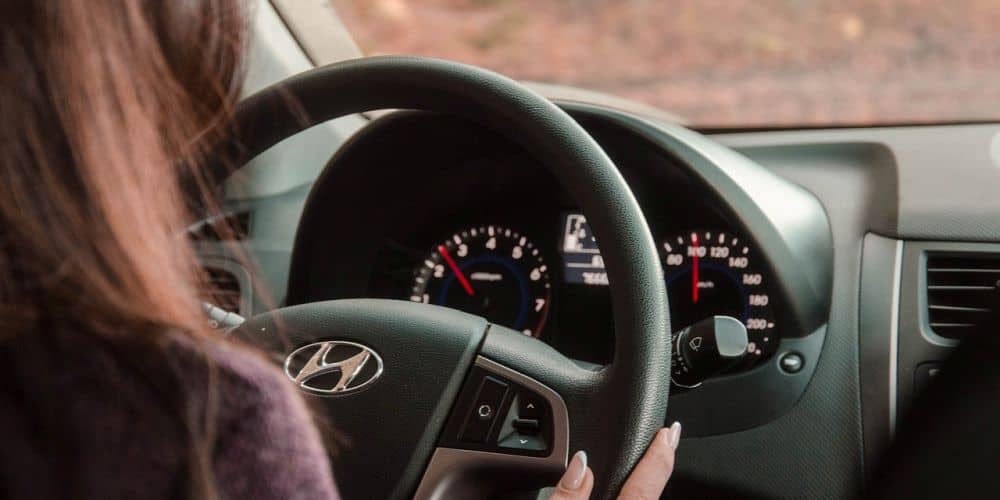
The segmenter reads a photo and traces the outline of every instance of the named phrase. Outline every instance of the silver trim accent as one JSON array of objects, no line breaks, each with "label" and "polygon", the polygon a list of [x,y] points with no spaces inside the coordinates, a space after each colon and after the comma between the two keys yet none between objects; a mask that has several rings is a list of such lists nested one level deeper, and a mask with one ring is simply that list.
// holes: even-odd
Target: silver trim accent
[{"label": "silver trim accent", "polygon": [[[558,393],[538,381],[484,357],[477,356],[475,365],[533,391],[545,398],[551,409],[554,426],[552,451],[547,457],[541,457],[440,447],[435,450],[413,498],[417,500],[435,500],[459,496],[468,498],[485,496],[486,492],[473,492],[468,490],[470,485],[461,486],[459,480],[462,475],[473,469],[494,468],[514,469],[519,468],[536,470],[540,468],[550,470],[555,482],[567,465],[569,454],[569,423],[568,412],[564,401]],[[452,490],[453,487],[462,488],[461,493]]]},{"label": "silver trim accent", "polygon": [[899,326],[899,316],[903,254],[903,241],[897,239],[895,249],[891,303],[889,343],[889,419],[889,439],[893,439],[895,431],[898,397],[897,393],[898,377],[898,348]]},{"label": "silver trim accent", "polygon": [[[367,388],[381,376],[384,368],[382,360],[374,350],[364,345],[348,341],[324,341],[309,344],[296,349],[286,357],[284,364],[284,371],[301,389],[312,394],[323,396],[343,396],[359,392]],[[359,352],[347,358],[331,362],[326,359],[330,352],[337,346],[346,346],[358,348]],[[324,388],[311,385],[310,381],[322,375],[339,372],[340,376],[332,388]],[[291,363],[300,353],[312,349],[316,349],[307,362],[294,375],[291,370]],[[377,364],[376,371],[360,383],[355,385],[351,385],[370,360],[374,360]]]}]

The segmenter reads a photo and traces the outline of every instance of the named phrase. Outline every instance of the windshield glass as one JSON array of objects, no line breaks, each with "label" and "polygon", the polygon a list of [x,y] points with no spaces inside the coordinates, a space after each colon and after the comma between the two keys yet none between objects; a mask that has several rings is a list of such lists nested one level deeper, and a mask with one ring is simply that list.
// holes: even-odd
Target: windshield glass
[{"label": "windshield glass", "polygon": [[689,124],[704,127],[760,127],[850,125],[993,120],[1000,116],[1000,2],[994,0],[500,0],[330,0],[365,54],[415,54],[447,58],[487,67],[518,79],[579,87],[640,101],[681,116]]}]

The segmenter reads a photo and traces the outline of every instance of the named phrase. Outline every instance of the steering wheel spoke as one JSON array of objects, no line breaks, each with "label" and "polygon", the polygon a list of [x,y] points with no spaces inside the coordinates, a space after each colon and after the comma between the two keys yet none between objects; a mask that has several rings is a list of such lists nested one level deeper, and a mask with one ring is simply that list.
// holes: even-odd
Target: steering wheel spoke
[{"label": "steering wheel spoke", "polygon": [[[386,496],[405,496],[415,482],[415,498],[481,497],[500,492],[533,490],[554,484],[564,469],[571,450],[571,405],[582,429],[595,425],[589,418],[600,414],[586,408],[600,392],[602,370],[581,366],[542,342],[501,326],[488,324],[481,318],[438,306],[379,299],[347,299],[293,306],[252,318],[233,333],[273,352],[284,353],[281,363],[290,380],[327,410],[339,432],[352,439],[344,453],[360,453],[355,444],[361,437],[365,447],[394,449],[396,473],[412,480],[399,482]],[[581,433],[572,443],[577,448],[587,448],[586,434]],[[353,461],[343,475],[361,473]]]}]

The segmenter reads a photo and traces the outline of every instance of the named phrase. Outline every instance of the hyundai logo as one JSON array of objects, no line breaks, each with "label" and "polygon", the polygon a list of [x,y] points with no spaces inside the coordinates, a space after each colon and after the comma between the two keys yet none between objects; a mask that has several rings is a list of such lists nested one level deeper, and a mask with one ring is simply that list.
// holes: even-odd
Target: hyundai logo
[{"label": "hyundai logo", "polygon": [[310,393],[323,396],[342,396],[356,393],[369,387],[383,374],[383,363],[378,354],[372,349],[357,343],[346,341],[325,341],[306,345],[295,350],[286,359],[284,365],[285,373],[302,389]]}]

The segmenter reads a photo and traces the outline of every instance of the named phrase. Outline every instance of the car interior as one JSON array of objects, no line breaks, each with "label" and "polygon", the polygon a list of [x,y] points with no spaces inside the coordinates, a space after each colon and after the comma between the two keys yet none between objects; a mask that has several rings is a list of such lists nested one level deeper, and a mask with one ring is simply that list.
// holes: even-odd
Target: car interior
[{"label": "car interior", "polygon": [[[224,210],[194,222],[188,230],[213,289],[206,302],[247,319],[236,332],[273,350],[289,377],[316,400],[349,443],[334,458],[335,476],[345,498],[509,498],[553,484],[573,450],[586,449],[593,458],[599,497],[610,496],[640,455],[651,430],[679,420],[685,428],[666,498],[852,498],[866,491],[900,425],[964,338],[993,330],[1000,305],[1000,125],[984,121],[817,126],[701,127],[666,109],[585,88],[516,81],[470,65],[421,56],[364,54],[334,5],[318,0],[256,0],[250,61],[232,149],[241,167],[223,180]],[[339,348],[361,360],[350,379],[311,371]],[[216,229],[220,223],[237,228],[231,237]],[[244,252],[255,265],[246,268],[235,256]],[[286,328],[287,340],[271,334]]]}]

